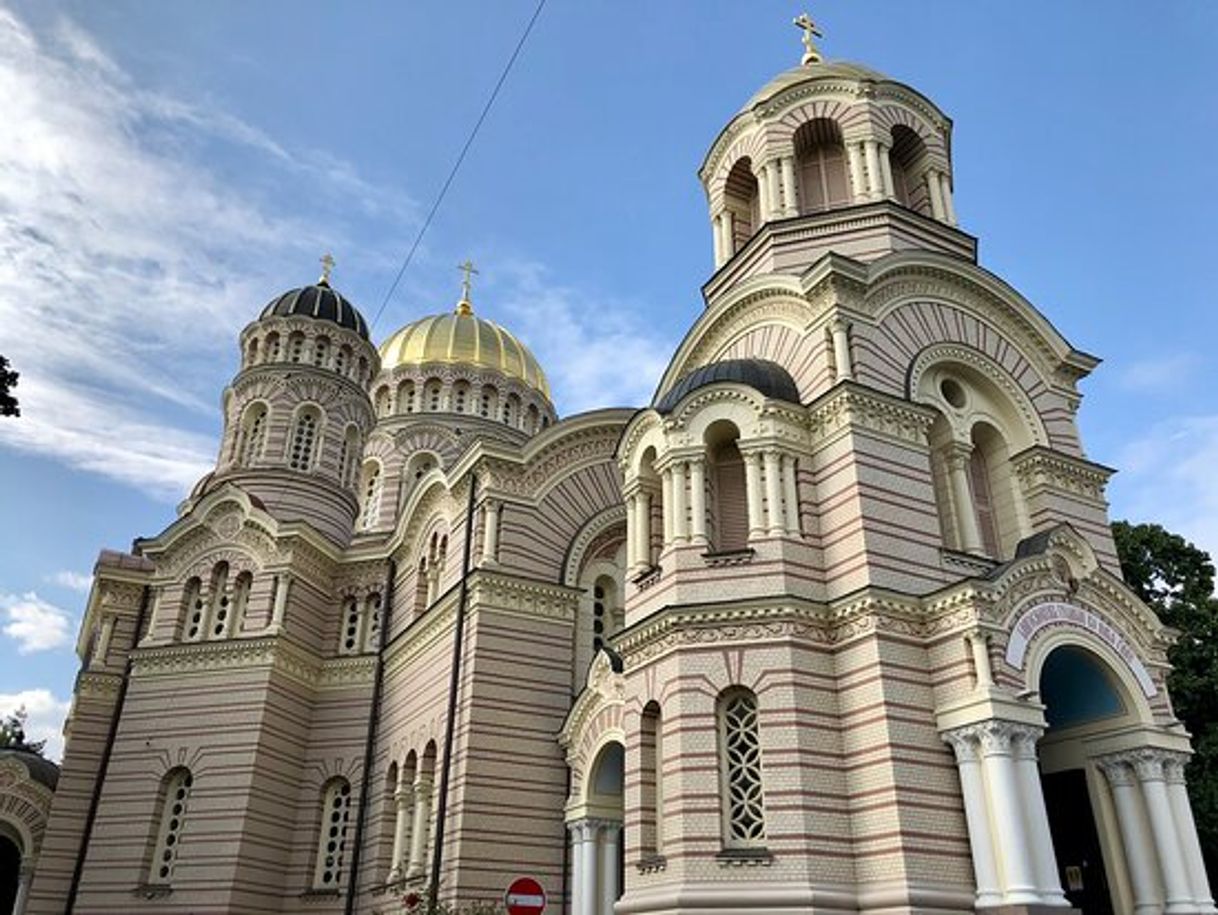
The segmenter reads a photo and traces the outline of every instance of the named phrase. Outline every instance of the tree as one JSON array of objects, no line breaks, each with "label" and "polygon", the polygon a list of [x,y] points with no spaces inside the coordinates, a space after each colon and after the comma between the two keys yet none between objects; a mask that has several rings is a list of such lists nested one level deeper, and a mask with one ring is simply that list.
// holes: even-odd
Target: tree
[{"label": "tree", "polygon": [[29,715],[24,707],[20,707],[13,713],[7,716],[0,725],[0,748],[23,750],[42,755],[46,740],[30,742],[26,740],[25,724]]},{"label": "tree", "polygon": [[1173,668],[1168,680],[1174,711],[1192,734],[1194,753],[1187,770],[1188,786],[1210,877],[1218,877],[1218,601],[1214,593],[1215,568],[1208,554],[1179,536],[1155,524],[1132,524],[1119,520],[1112,527],[1125,581],[1157,613],[1163,622],[1179,631],[1179,639],[1167,654]]},{"label": "tree", "polygon": [[11,390],[18,384],[19,373],[10,370],[9,362],[4,356],[0,354],[0,416],[19,416],[20,412],[17,399]]}]

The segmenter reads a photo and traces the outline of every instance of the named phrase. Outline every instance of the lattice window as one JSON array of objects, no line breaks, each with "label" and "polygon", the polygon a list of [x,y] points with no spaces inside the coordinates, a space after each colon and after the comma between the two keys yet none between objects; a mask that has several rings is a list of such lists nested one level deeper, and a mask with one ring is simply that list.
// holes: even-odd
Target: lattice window
[{"label": "lattice window", "polygon": [[722,695],[719,704],[719,722],[725,842],[731,846],[758,845],[764,840],[765,832],[761,755],[756,697],[746,690],[734,690]]},{"label": "lattice window", "polygon": [[322,818],[314,882],[316,889],[338,888],[341,882],[346,859],[346,844],[351,805],[351,785],[345,778],[336,778],[327,783],[322,798]]},{"label": "lattice window", "polygon": [[363,504],[359,524],[360,529],[366,531],[374,528],[379,518],[383,489],[383,477],[379,465],[374,463],[365,467],[365,479],[363,495]]},{"label": "lattice window", "polygon": [[303,362],[305,346],[305,337],[301,334],[293,334],[289,341],[289,361],[293,363],[298,363]]},{"label": "lattice window", "polygon": [[364,609],[364,617],[366,621],[366,627],[364,651],[374,651],[380,648],[379,644],[381,623],[381,599],[379,594],[373,594],[366,597]]},{"label": "lattice window", "polygon": [[592,646],[594,655],[604,647],[604,637],[608,620],[606,603],[607,595],[606,590],[602,584],[598,583],[593,588],[593,618],[592,622],[593,634]]},{"label": "lattice window", "polygon": [[347,369],[350,357],[350,352],[348,348],[344,346],[336,350],[335,354],[334,371],[339,374],[346,374]]},{"label": "lattice window", "polygon": [[461,413],[466,413],[467,389],[462,385],[457,387],[454,391],[454,412]]},{"label": "lattice window", "polygon": [[267,423],[267,407],[263,404],[255,404],[247,409],[242,436],[242,443],[239,458],[240,463],[244,466],[249,466],[261,456],[264,445]]},{"label": "lattice window", "polygon": [[289,464],[290,468],[296,470],[309,470],[312,465],[317,433],[317,416],[312,410],[304,410],[298,415],[292,437]]},{"label": "lattice window", "polygon": [[313,365],[317,367],[325,367],[328,359],[329,351],[329,342],[327,338],[323,337],[319,337],[314,341],[312,354],[313,360]]},{"label": "lattice window", "polygon": [[493,405],[493,389],[488,387],[482,390],[480,399],[479,414],[481,417],[489,419],[492,415]]},{"label": "lattice window", "polygon": [[338,471],[339,480],[342,486],[351,486],[357,462],[357,454],[359,446],[358,433],[356,427],[349,427],[346,433]]},{"label": "lattice window", "polygon": [[267,338],[266,362],[274,362],[279,360],[281,355],[281,349],[280,338],[277,333],[270,333]]},{"label": "lattice window", "polygon": [[360,640],[361,618],[358,598],[351,597],[346,600],[344,607],[344,615],[342,648],[343,652],[348,654],[356,652]]},{"label": "lattice window", "polygon": [[212,603],[208,622],[209,636],[213,638],[223,637],[226,633],[231,611],[231,598],[228,581],[229,577],[229,565],[225,562],[220,562],[215,567],[211,581],[211,589]]},{"label": "lattice window", "polygon": [[201,580],[197,577],[192,577],[186,584],[184,596],[184,607],[186,615],[186,622],[184,632],[186,640],[194,641],[198,639],[202,631],[205,605],[201,588]]},{"label": "lattice window", "polygon": [[430,387],[428,394],[428,410],[432,412],[437,412],[440,410],[441,398],[441,387],[439,382],[434,382]]},{"label": "lattice window", "polygon": [[154,841],[148,880],[151,884],[167,884],[171,882],[174,868],[178,856],[189,796],[193,781],[191,773],[186,768],[172,769],[163,782],[162,808]]},{"label": "lattice window", "polygon": [[415,387],[411,381],[406,381],[398,386],[398,411],[404,413],[410,413],[414,412]]}]

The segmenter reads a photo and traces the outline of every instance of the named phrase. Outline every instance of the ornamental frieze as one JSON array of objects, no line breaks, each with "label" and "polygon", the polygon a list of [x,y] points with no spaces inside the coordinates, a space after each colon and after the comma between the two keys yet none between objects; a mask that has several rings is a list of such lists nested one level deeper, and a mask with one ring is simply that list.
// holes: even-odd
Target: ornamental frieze
[{"label": "ornamental frieze", "polygon": [[820,445],[836,433],[842,432],[853,425],[905,443],[926,447],[928,431],[933,421],[933,411],[915,404],[895,401],[866,391],[856,386],[847,386],[834,391],[826,398],[810,407],[808,418],[813,447]]}]

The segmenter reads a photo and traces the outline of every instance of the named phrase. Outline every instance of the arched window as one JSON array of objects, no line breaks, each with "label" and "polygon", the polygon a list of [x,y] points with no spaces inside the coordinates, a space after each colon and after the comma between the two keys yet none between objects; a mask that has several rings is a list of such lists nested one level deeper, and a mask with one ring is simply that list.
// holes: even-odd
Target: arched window
[{"label": "arched window", "polygon": [[228,586],[229,566],[227,562],[222,561],[217,563],[213,570],[210,587],[211,602],[208,616],[207,631],[207,638],[221,638],[226,634],[231,612],[231,597]]},{"label": "arched window", "polygon": [[361,356],[358,361],[358,369],[356,375],[356,379],[359,384],[364,384],[367,382],[369,374],[367,358]]},{"label": "arched window", "polygon": [[297,414],[289,443],[289,467],[294,470],[305,471],[312,469],[319,430],[320,415],[316,408],[310,406],[300,409]]},{"label": "arched window", "polygon": [[271,362],[279,361],[281,354],[281,346],[279,334],[273,332],[267,335],[266,354],[266,361]]},{"label": "arched window", "polygon": [[415,408],[414,400],[415,396],[415,386],[413,381],[409,380],[405,380],[399,384],[397,394],[397,408],[399,413],[410,413],[414,412]]},{"label": "arched window", "polygon": [[765,820],[757,700],[751,692],[742,688],[734,688],[722,693],[718,703],[721,785],[725,845],[732,847],[761,845],[765,837]]},{"label": "arched window", "polygon": [[926,215],[931,215],[931,207],[927,189],[918,177],[925,172],[926,145],[915,131],[903,125],[896,125],[892,130],[892,143],[889,153],[895,199],[902,205]]},{"label": "arched window", "polygon": [[389,415],[391,408],[390,390],[387,386],[382,385],[376,392],[374,402],[375,412],[377,416],[382,417]]},{"label": "arched window", "polygon": [[659,704],[653,700],[644,707],[641,718],[640,743],[640,761],[641,809],[640,838],[643,855],[659,855],[663,846],[663,808],[661,712]]},{"label": "arched window", "polygon": [[350,654],[356,652],[360,639],[360,611],[358,598],[353,596],[344,599],[343,630],[341,645],[341,653]]},{"label": "arched window", "polygon": [[381,621],[381,598],[379,594],[372,594],[365,598],[364,607],[364,618],[366,622],[364,644],[364,651],[375,651],[379,649],[379,645]]},{"label": "arched window", "polygon": [[261,457],[265,441],[268,411],[267,407],[264,403],[258,402],[249,405],[245,410],[241,421],[239,454],[238,458],[240,465],[248,467]]},{"label": "arched window", "polygon": [[736,162],[728,174],[724,190],[725,208],[731,215],[732,234],[730,239],[731,249],[728,254],[738,251],[752,236],[762,223],[758,182],[754,174],[751,159],[745,157]]},{"label": "arched window", "polygon": [[469,386],[467,382],[462,381],[456,383],[453,388],[453,412],[460,413],[466,413],[469,399]]},{"label": "arched window", "polygon": [[339,887],[344,873],[347,849],[346,845],[351,808],[351,785],[347,779],[338,776],[325,784],[322,794],[322,811],[314,879],[314,887],[318,889],[335,889]]},{"label": "arched window", "polygon": [[620,628],[621,623],[617,597],[617,586],[613,578],[607,575],[603,575],[597,578],[593,586],[592,625],[592,649],[594,655],[605,646],[607,637]]},{"label": "arched window", "polygon": [[353,425],[348,427],[344,437],[344,443],[340,458],[338,474],[341,485],[351,487],[358,460],[359,444],[359,433],[357,428]]},{"label": "arched window", "polygon": [[540,415],[536,405],[530,404],[527,411],[526,430],[531,434],[535,434],[540,429]]},{"label": "arched window", "polygon": [[380,464],[375,461],[369,461],[364,465],[362,493],[363,500],[359,524],[360,529],[365,531],[373,529],[379,521],[383,488],[383,476]]},{"label": "arched window", "polygon": [[168,885],[172,880],[174,867],[179,855],[182,835],[193,778],[189,770],[184,768],[174,768],[163,778],[160,796],[160,814],[156,821],[156,830],[153,837],[151,859],[147,883],[155,885]]},{"label": "arched window", "polygon": [[1015,481],[1010,467],[1009,450],[1001,433],[989,423],[979,422],[973,426],[971,433],[972,446],[968,467],[969,481],[978,528],[984,552],[992,558],[1001,559],[1011,557],[1022,535],[1019,525],[1016,507]]},{"label": "arched window", "polygon": [[247,359],[246,363],[247,367],[257,364],[257,360],[259,348],[257,337],[252,337],[248,344],[247,353]]},{"label": "arched window", "polygon": [[425,612],[428,606],[429,580],[429,571],[427,559],[423,557],[419,562],[416,572],[415,593],[415,612],[416,616],[420,615]]},{"label": "arched window", "polygon": [[644,518],[645,528],[640,535],[645,550],[645,554],[636,558],[648,569],[656,567],[665,545],[664,538],[664,490],[660,476],[655,467],[657,456],[655,447],[648,447],[641,456],[638,477],[640,491],[639,498],[646,499],[648,509]]},{"label": "arched window", "polygon": [[351,362],[351,351],[348,346],[344,345],[336,350],[335,355],[334,369],[336,373],[346,376]]},{"label": "arched window", "polygon": [[520,413],[520,401],[518,396],[514,393],[508,395],[504,401],[502,421],[509,426],[516,427]]},{"label": "arched window", "polygon": [[425,386],[425,392],[426,410],[430,412],[439,412],[441,408],[442,388],[442,384],[440,380],[436,379],[430,379]]},{"label": "arched window", "polygon": [[305,338],[303,334],[299,332],[293,332],[289,338],[289,343],[288,358],[291,363],[303,363],[305,346]]},{"label": "arched window", "polygon": [[851,201],[847,174],[845,150],[840,130],[836,122],[830,119],[820,118],[805,123],[795,132],[794,141],[799,190],[799,213],[803,214],[819,212],[833,207],[846,205]]},{"label": "arched window", "polygon": [[482,388],[480,399],[479,415],[488,419],[493,418],[495,412],[496,390],[493,386],[488,385]]},{"label": "arched window", "polygon": [[205,606],[202,594],[202,583],[200,577],[192,577],[186,583],[184,591],[183,606],[185,615],[184,636],[187,641],[194,641],[200,638],[204,624],[203,620]]},{"label": "arched window", "polygon": [[239,635],[244,622],[253,581],[252,573],[243,570],[237,576],[234,584],[231,617],[228,631],[233,635]]},{"label": "arched window", "polygon": [[315,339],[313,346],[312,359],[313,365],[320,368],[324,368],[328,361],[330,347],[328,338],[322,336]]},{"label": "arched window", "polygon": [[731,422],[719,421],[711,424],[706,433],[706,442],[708,453],[708,471],[706,479],[710,497],[707,502],[710,513],[708,529],[712,551],[717,552],[741,551],[748,547],[749,528],[746,477],[743,459],[738,447],[739,431]]}]

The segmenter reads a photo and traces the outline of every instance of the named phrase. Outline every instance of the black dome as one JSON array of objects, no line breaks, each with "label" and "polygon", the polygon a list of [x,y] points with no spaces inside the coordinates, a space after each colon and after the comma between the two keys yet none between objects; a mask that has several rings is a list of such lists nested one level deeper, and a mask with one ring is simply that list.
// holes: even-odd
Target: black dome
[{"label": "black dome", "polygon": [[286,292],[271,301],[262,311],[261,318],[293,315],[331,321],[342,327],[355,331],[366,340],[370,337],[365,319],[351,303],[323,280],[315,284]]},{"label": "black dome", "polygon": [[29,772],[31,779],[54,791],[56,787],[60,771],[59,766],[36,753],[23,747],[0,749],[0,759],[12,757],[17,759],[24,764]]},{"label": "black dome", "polygon": [[683,398],[695,390],[719,382],[732,382],[744,384],[752,387],[767,397],[799,404],[800,398],[796,383],[787,370],[776,363],[761,359],[735,359],[712,363],[698,368],[681,377],[653,406],[661,414],[670,413]]}]

